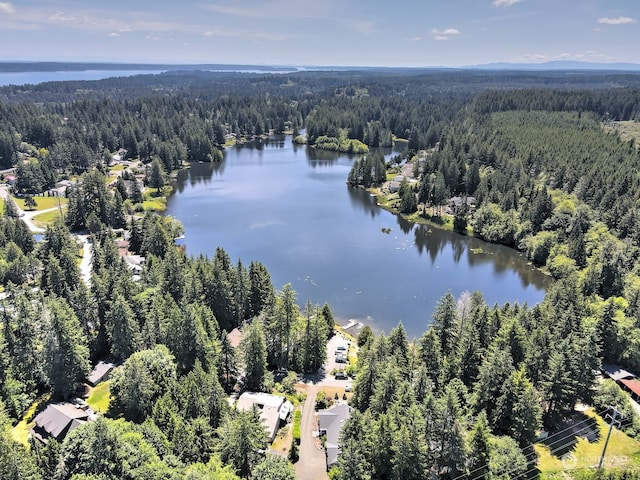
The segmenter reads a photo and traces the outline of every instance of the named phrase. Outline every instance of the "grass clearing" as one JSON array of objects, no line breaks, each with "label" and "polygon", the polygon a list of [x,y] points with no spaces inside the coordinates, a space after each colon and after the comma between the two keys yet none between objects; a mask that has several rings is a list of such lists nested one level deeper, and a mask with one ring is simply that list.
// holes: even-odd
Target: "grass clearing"
[{"label": "grass clearing", "polygon": [[24,414],[22,419],[12,428],[12,437],[18,442],[24,445],[28,445],[28,439],[29,431],[34,424],[33,418],[37,408],[43,403],[45,403],[50,399],[48,394],[35,400]]},{"label": "grass clearing", "polygon": [[614,121],[603,125],[605,131],[610,132],[614,132],[618,133],[623,141],[635,140],[636,144],[636,147],[640,149],[640,122],[632,121]]},{"label": "grass clearing", "polygon": [[158,197],[154,198],[145,199],[142,204],[145,211],[149,210],[151,211],[162,212],[167,209],[167,203],[166,198],[162,197]]},{"label": "grass clearing", "polygon": [[[34,196],[33,198],[36,203],[36,207],[31,211],[37,211],[44,210],[52,208],[56,208],[60,206],[60,205],[64,206],[68,204],[68,199],[63,197],[49,196],[51,197],[43,196]],[[16,204],[19,208],[25,211],[30,211],[25,205],[25,198],[12,197]]]},{"label": "grass clearing", "polygon": [[281,454],[287,455],[290,449],[292,441],[292,431],[291,424],[287,424],[278,431],[276,436],[273,441],[271,446],[271,450],[275,451]]},{"label": "grass clearing", "polygon": [[[534,446],[538,455],[538,468],[542,474],[541,479],[571,478],[566,476],[566,472],[576,472],[582,470],[590,469],[598,464],[604,445],[609,427],[607,423],[590,408],[583,413],[577,415],[578,420],[576,426],[582,436],[576,436],[576,430],[568,430],[561,435],[552,436],[548,439]],[[640,467],[640,442],[628,436],[614,427],[611,435],[603,464],[604,468]]]},{"label": "grass clearing", "polygon": [[107,412],[111,398],[110,393],[110,381],[108,380],[99,384],[95,387],[90,390],[89,396],[86,401],[89,406],[95,411],[103,413]]},{"label": "grass clearing", "polygon": [[51,211],[41,214],[37,215],[32,218],[33,223],[37,226],[42,228],[46,228],[49,224],[53,223],[56,219],[60,218],[60,210],[55,210]]}]

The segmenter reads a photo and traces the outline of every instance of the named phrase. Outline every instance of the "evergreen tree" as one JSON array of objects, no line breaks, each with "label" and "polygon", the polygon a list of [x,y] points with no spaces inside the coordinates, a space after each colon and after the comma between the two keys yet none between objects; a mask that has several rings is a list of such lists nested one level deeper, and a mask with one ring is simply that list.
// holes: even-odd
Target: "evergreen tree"
[{"label": "evergreen tree", "polygon": [[433,327],[438,338],[441,353],[445,356],[449,354],[455,346],[458,333],[456,320],[457,316],[456,311],[456,302],[454,297],[451,292],[447,292],[437,303],[433,316]]},{"label": "evergreen tree", "polygon": [[255,320],[243,328],[242,342],[240,347],[242,352],[245,375],[245,388],[251,391],[261,391],[267,371],[266,352],[266,344],[262,325],[259,320]]},{"label": "evergreen tree", "polygon": [[112,354],[121,359],[125,359],[138,350],[141,342],[139,327],[134,316],[134,312],[121,294],[116,294],[111,307],[106,316],[106,327],[109,340],[111,344],[111,350]]},{"label": "evergreen tree", "polygon": [[474,426],[468,437],[468,459],[467,468],[469,480],[480,480],[486,478],[489,470],[490,452],[490,432],[485,412],[481,411],[477,418]]},{"label": "evergreen tree", "polygon": [[541,407],[539,401],[539,395],[525,374],[524,368],[513,372],[510,377],[503,385],[500,397],[497,401],[493,423],[497,431],[509,435],[522,447],[534,442],[541,424]]},{"label": "evergreen tree", "polygon": [[44,345],[45,369],[48,382],[52,389],[55,396],[62,396],[66,401],[76,389],[80,382],[85,379],[90,370],[89,357],[89,350],[78,319],[66,302],[62,299],[51,298],[47,303],[45,314],[46,335]]},{"label": "evergreen tree", "polygon": [[152,188],[156,188],[159,196],[160,193],[160,189],[164,187],[165,183],[165,175],[164,169],[159,159],[156,156],[152,161],[149,168],[149,172],[146,180],[147,184]]},{"label": "evergreen tree", "polygon": [[254,467],[259,464],[263,457],[263,453],[267,445],[265,429],[257,412],[254,410],[245,412],[238,411],[233,415],[227,416],[218,431],[218,437],[221,439],[218,448],[222,461],[232,464],[237,474],[242,478],[249,478]]},{"label": "evergreen tree", "polygon": [[219,369],[222,383],[225,389],[226,390],[230,389],[233,385],[238,372],[236,350],[230,343],[227,332],[223,330],[220,336],[220,350]]}]

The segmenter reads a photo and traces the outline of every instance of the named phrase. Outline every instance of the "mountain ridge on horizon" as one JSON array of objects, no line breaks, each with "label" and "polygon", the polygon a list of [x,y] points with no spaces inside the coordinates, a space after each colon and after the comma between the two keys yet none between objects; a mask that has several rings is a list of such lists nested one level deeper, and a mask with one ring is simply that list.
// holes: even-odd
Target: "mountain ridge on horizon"
[{"label": "mountain ridge on horizon", "polygon": [[304,71],[313,70],[337,70],[341,71],[352,70],[418,71],[431,70],[509,70],[536,71],[555,70],[618,71],[640,71],[640,63],[633,63],[617,62],[613,63],[597,62],[555,60],[546,62],[534,63],[495,62],[482,64],[475,64],[459,66],[424,66],[420,67],[394,66],[358,66],[304,65],[274,65],[202,63],[196,64],[121,62],[33,61],[0,61],[0,73],[100,70],[163,70],[167,71],[190,70],[249,71],[254,70],[280,72],[294,70]]}]

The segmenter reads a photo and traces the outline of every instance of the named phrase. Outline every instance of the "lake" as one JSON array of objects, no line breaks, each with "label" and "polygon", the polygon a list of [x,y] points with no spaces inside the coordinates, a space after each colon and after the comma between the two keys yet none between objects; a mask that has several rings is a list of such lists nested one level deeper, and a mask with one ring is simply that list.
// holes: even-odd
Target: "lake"
[{"label": "lake", "polygon": [[217,246],[224,248],[235,263],[240,258],[246,268],[254,260],[265,264],[277,289],[290,282],[298,294],[298,304],[303,307],[308,299],[315,304],[329,304],[340,324],[355,319],[387,333],[401,321],[410,338],[417,337],[428,327],[437,301],[449,290],[457,297],[463,292],[480,290],[488,304],[511,302],[535,304],[543,299],[549,278],[531,267],[523,257],[513,250],[450,232],[411,223],[377,206],[376,199],[364,190],[347,187],[345,182],[355,157],[291,144],[291,136],[280,136],[250,144],[227,149],[222,163],[195,163],[178,174],[175,192],[169,199],[167,213],[184,223],[187,254],[213,256]]}]

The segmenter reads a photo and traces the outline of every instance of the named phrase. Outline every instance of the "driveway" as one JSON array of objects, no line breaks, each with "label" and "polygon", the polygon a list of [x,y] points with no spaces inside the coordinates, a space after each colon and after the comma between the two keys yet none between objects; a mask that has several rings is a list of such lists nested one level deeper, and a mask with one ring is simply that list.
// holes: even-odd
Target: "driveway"
[{"label": "driveway", "polygon": [[317,428],[315,416],[315,398],[319,387],[310,383],[307,387],[307,396],[303,408],[303,412],[301,422],[301,442],[299,452],[299,461],[294,465],[297,479],[302,480],[325,480],[329,478],[326,471],[326,456],[325,451],[320,445],[318,438],[312,435]]},{"label": "driveway", "polygon": [[90,237],[87,235],[76,235],[77,239],[83,242],[83,256],[79,268],[81,275],[81,277],[87,287],[91,287],[91,277],[92,265],[93,249],[92,244],[89,240]]},{"label": "driveway", "polygon": [[[324,480],[328,478],[326,470],[326,453],[313,433],[317,430],[317,423],[315,413],[315,402],[316,394],[324,387],[344,387],[352,385],[352,379],[343,380],[335,379],[331,372],[335,370],[345,369],[348,364],[336,362],[336,350],[339,345],[349,345],[349,340],[337,332],[327,343],[327,361],[323,368],[316,374],[303,376],[302,382],[306,384],[307,397],[304,405],[301,426],[301,443],[299,453],[299,460],[295,465],[297,478],[301,480]],[[351,350],[355,347],[350,345]]]}]

